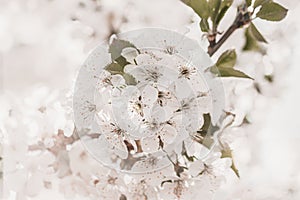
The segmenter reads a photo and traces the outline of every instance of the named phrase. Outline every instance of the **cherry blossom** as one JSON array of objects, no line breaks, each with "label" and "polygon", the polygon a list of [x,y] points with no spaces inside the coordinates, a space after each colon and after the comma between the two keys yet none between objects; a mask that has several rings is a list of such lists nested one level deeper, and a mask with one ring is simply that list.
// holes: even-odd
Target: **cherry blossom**
[{"label": "cherry blossom", "polygon": [[[2,146],[0,165],[4,199],[131,199],[299,199],[299,160],[295,153],[298,149],[297,138],[290,133],[297,131],[297,117],[290,119],[288,127],[283,121],[291,114],[286,111],[282,99],[294,99],[285,103],[295,112],[298,98],[297,94],[298,54],[298,2],[289,0],[281,1],[292,9],[286,25],[279,27],[272,24],[266,26],[260,21],[255,22],[258,28],[269,37],[269,46],[263,49],[263,55],[258,52],[240,53],[237,67],[255,78],[255,82],[223,78],[221,85],[207,69],[217,58],[218,54],[211,60],[199,46],[206,47],[207,42],[199,28],[199,18],[179,1],[168,0],[138,1],[131,0],[75,1],[71,0],[57,1],[14,0],[1,3],[0,26],[1,55],[0,100],[0,142]],[[154,29],[148,29],[143,36],[120,34],[120,38],[132,42],[137,48],[123,48],[121,55],[130,63],[120,72],[112,73],[103,68],[112,62],[107,48],[97,49],[92,61],[84,64],[86,74],[79,82],[87,87],[82,90],[73,87],[78,68],[93,45],[119,32],[149,26],[170,28],[184,34],[170,33],[164,29],[153,37]],[[213,151],[190,137],[204,125],[203,114],[210,114],[213,126],[220,126],[220,136],[215,138],[221,143],[215,145]],[[232,162],[230,158],[222,158],[219,152],[223,143],[228,143],[233,153],[242,177],[239,181],[230,169]],[[235,47],[240,51],[240,39],[233,39],[224,44],[224,49]],[[173,169],[176,160],[184,169],[179,178]],[[227,116],[223,123],[219,122],[220,115],[230,111],[236,116]],[[136,84],[129,85],[125,74],[135,77]],[[220,25],[220,31],[225,30],[224,24],[232,22],[229,16]],[[187,156],[182,154],[182,141],[186,144]],[[271,107],[277,107],[277,113],[271,112]],[[228,9],[233,16],[235,7]],[[76,100],[72,106],[73,90]],[[198,41],[186,39],[185,35]],[[296,87],[285,87],[285,83]],[[237,38],[243,34],[237,31]],[[73,115],[73,108],[79,111]],[[242,1],[234,1],[235,6]],[[260,127],[268,127],[260,131]]]}]

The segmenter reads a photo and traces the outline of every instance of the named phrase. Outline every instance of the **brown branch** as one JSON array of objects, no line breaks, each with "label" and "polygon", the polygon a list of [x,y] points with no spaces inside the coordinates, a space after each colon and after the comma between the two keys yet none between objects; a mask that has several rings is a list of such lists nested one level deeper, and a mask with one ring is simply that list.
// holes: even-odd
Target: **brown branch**
[{"label": "brown branch", "polygon": [[218,41],[219,42],[210,42],[210,44],[208,48],[208,53],[210,57],[214,55],[214,54],[224,43],[232,34],[234,31],[238,29],[251,22],[251,14],[248,10],[246,5],[244,5],[239,7],[238,6],[237,14],[235,19],[231,26],[230,26]]},{"label": "brown branch", "polygon": [[232,24],[224,34],[219,40],[218,42],[214,44],[209,46],[208,49],[208,53],[210,57],[214,55],[214,54],[223,44],[231,35],[237,28],[235,24]]}]

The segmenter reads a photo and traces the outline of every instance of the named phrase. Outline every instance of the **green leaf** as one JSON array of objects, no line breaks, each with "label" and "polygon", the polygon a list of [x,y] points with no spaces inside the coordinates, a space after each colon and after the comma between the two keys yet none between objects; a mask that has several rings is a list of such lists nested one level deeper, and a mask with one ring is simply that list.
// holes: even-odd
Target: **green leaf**
[{"label": "green leaf", "polygon": [[233,49],[229,50],[228,50],[223,53],[219,58],[216,64],[217,67],[226,68],[233,68],[236,63],[237,56],[235,50]]},{"label": "green leaf", "polygon": [[210,114],[203,114],[204,123],[200,130],[196,132],[201,134],[201,136],[205,137],[207,135],[213,136],[214,133],[218,130],[219,130],[219,127],[218,126],[214,126],[211,121],[211,117]]},{"label": "green leaf", "polygon": [[253,38],[260,42],[262,42],[267,43],[266,39],[265,39],[255,26],[253,23],[250,23],[249,29],[249,33],[253,36]]},{"label": "green leaf", "polygon": [[113,62],[105,67],[105,69],[111,73],[112,75],[119,74],[123,76],[127,85],[136,85],[136,81],[134,77],[131,75],[124,72],[124,68],[127,64],[131,64],[126,60],[126,58],[121,55],[123,49],[131,47],[132,48],[134,48],[138,50],[133,44],[128,41],[119,39],[113,39],[113,40],[109,47],[109,53],[111,53],[111,58]]},{"label": "green leaf", "polygon": [[211,19],[213,23],[214,26],[216,23],[216,19],[218,15],[221,5],[222,1],[220,0],[209,0],[209,4],[210,14]]},{"label": "green leaf", "polygon": [[233,68],[222,67],[212,66],[210,69],[210,71],[218,76],[223,77],[229,77],[244,78],[248,78],[253,80],[254,79],[244,73],[238,70],[236,70]]},{"label": "green leaf", "polygon": [[279,21],[285,18],[287,14],[288,10],[282,6],[274,2],[267,2],[269,3],[264,3],[259,11],[256,15],[258,17],[265,20],[272,21]]},{"label": "green leaf", "polygon": [[200,27],[203,33],[204,32],[209,32],[209,28],[210,30],[209,25],[209,24],[207,20],[207,19],[202,18],[200,22]]},{"label": "green leaf", "polygon": [[[221,2],[220,9],[220,10],[224,9],[225,7],[229,7],[228,8],[232,5],[233,1],[234,0],[224,0]],[[221,14],[221,11],[220,12]]]},{"label": "green leaf", "polygon": [[214,66],[210,67],[210,71],[218,76],[223,77],[231,77],[248,78],[253,79],[244,73],[238,70],[236,70],[233,68],[236,63],[237,56],[235,51],[236,50],[232,49],[224,52],[219,58],[217,62]]},{"label": "green leaf", "polygon": [[126,59],[125,57],[121,56],[120,56],[114,60],[116,62],[123,67],[128,64],[130,64]]},{"label": "green leaf", "polygon": [[209,15],[209,6],[207,0],[180,0],[184,3],[193,9],[201,18],[208,19]]},{"label": "green leaf", "polygon": [[210,12],[214,12],[214,9],[215,11],[217,7],[220,7],[221,3],[222,0],[208,0],[208,4],[210,9]]},{"label": "green leaf", "polygon": [[257,7],[269,2],[273,1],[271,0],[256,0],[254,4],[254,8],[258,8]]},{"label": "green leaf", "polygon": [[119,58],[120,57],[123,50],[124,49],[129,47],[136,48],[133,44],[128,41],[114,38],[112,42],[109,47],[109,53],[111,53],[111,58],[113,61]]},{"label": "green leaf", "polygon": [[232,153],[232,151],[229,147],[224,149],[220,152],[222,153],[221,158],[231,158],[232,162],[231,168],[238,178],[240,178],[240,175],[238,170],[235,164]]},{"label": "green leaf", "polygon": [[246,3],[248,7],[251,6],[252,2],[252,0],[246,0]]},{"label": "green leaf", "polygon": [[135,78],[131,75],[124,72],[124,66],[122,66],[119,64],[114,62],[110,64],[105,67],[105,71],[106,70],[112,74],[113,75],[119,74],[122,75],[125,80],[126,84],[129,85],[135,85],[137,84]]},{"label": "green leaf", "polygon": [[252,34],[250,33],[249,28],[249,26],[245,31],[245,37],[246,41],[244,47],[243,46],[243,51],[260,51],[260,46],[258,44],[256,39],[254,39]]},{"label": "green leaf", "polygon": [[135,79],[132,75],[125,73],[124,72],[123,76],[127,85],[136,85],[137,83]]},{"label": "green leaf", "polygon": [[220,128],[219,126],[215,125],[213,125],[211,121],[211,117],[210,114],[203,114],[204,123],[202,127],[193,135],[193,139],[196,141],[209,149],[211,148],[211,147],[214,143],[214,139],[213,137],[215,132],[219,130]]},{"label": "green leaf", "polygon": [[232,5],[233,1],[234,0],[225,0],[223,1],[222,2],[220,7],[220,11],[217,15],[215,23],[216,21],[216,25],[218,25],[222,19],[229,8]]},{"label": "green leaf", "polygon": [[123,67],[117,63],[112,63],[108,65],[105,67],[105,70],[109,71],[112,75],[121,74],[122,76],[124,72],[123,71],[124,67]]}]

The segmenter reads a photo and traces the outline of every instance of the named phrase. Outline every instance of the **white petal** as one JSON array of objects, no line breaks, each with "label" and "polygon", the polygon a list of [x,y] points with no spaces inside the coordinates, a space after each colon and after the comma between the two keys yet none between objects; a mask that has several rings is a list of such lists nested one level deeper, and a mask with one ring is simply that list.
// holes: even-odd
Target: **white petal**
[{"label": "white petal", "polygon": [[203,161],[199,160],[192,162],[190,166],[189,167],[189,171],[188,169],[189,174],[193,176],[194,177],[195,177],[205,169]]},{"label": "white petal", "polygon": [[141,143],[142,143],[142,147],[145,152],[154,152],[158,151],[159,147],[159,141],[158,137],[154,136],[150,137],[148,137],[143,139]]},{"label": "white petal", "polygon": [[148,54],[141,54],[136,57],[136,62],[137,60],[138,65],[144,65],[155,64],[156,61]]},{"label": "white petal", "polygon": [[121,55],[126,58],[127,61],[131,63],[134,63],[134,59],[138,56],[138,53],[136,49],[132,47],[127,47],[129,48],[124,48],[122,51]]},{"label": "white petal", "polygon": [[176,97],[180,99],[183,99],[189,97],[192,91],[191,87],[187,81],[186,79],[178,79],[175,83],[175,87]]},{"label": "white petal", "polygon": [[157,89],[152,86],[148,85],[143,89],[142,94],[142,102],[147,105],[149,105],[150,108],[154,102],[156,102],[158,96],[158,92]]},{"label": "white petal", "polygon": [[125,84],[125,80],[124,80],[123,76],[122,76],[118,74],[117,75],[113,75],[111,79],[112,84],[116,87],[120,86]]},{"label": "white petal", "polygon": [[177,135],[177,130],[172,126],[167,124],[167,125],[164,126],[162,130],[161,130],[159,134],[160,134],[161,138],[162,139],[164,143],[169,144],[173,143],[173,142]]}]

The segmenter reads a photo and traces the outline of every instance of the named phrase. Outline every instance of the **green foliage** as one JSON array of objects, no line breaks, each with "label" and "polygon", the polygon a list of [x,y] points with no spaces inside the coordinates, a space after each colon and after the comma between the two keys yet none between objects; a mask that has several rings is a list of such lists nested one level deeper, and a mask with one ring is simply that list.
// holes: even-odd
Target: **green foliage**
[{"label": "green foliage", "polygon": [[201,134],[201,136],[205,137],[206,135],[213,136],[214,133],[218,130],[219,130],[219,127],[218,126],[214,126],[212,123],[210,114],[203,114],[204,123],[200,130],[197,133]]},{"label": "green foliage", "polygon": [[136,82],[133,76],[124,72],[124,69],[125,65],[123,66],[119,64],[116,62],[112,62],[112,63],[106,66],[105,69],[106,70],[112,74],[112,75],[116,75],[117,74],[122,75],[126,82],[126,84],[131,85],[136,85]]},{"label": "green foliage", "polygon": [[254,6],[252,7],[257,8],[259,6],[263,5],[263,4],[273,1],[271,0],[257,0],[254,2]]},{"label": "green foliage", "polygon": [[215,23],[217,25],[219,25],[220,21],[222,20],[226,13],[228,9],[229,9],[233,2],[233,0],[223,0],[221,4],[220,8],[216,16]]},{"label": "green foliage", "polygon": [[236,63],[237,56],[235,50],[233,49],[229,50],[228,50],[223,53],[218,59],[216,64],[218,67],[227,68],[233,68]]},{"label": "green foliage", "polygon": [[201,18],[208,19],[209,15],[209,6],[207,1],[205,0],[182,0],[183,4],[184,3],[193,9]]},{"label": "green foliage", "polygon": [[123,72],[124,67],[123,67],[117,63],[114,62],[110,64],[105,67],[106,70],[109,71],[112,75],[121,74],[122,76]]},{"label": "green foliage", "polygon": [[208,21],[207,20],[207,19],[202,18],[200,22],[200,27],[203,32],[208,32],[210,28],[209,25]]},{"label": "green foliage", "polygon": [[220,0],[209,0],[210,14],[211,22],[212,20],[213,24],[215,24],[217,16],[218,16],[219,11],[222,1]]},{"label": "green foliage", "polygon": [[253,23],[250,23],[249,28],[248,26],[249,32],[253,37],[255,39],[260,42],[262,42],[267,43],[266,39],[265,39],[255,26]]},{"label": "green foliage", "polygon": [[132,75],[125,73],[124,72],[123,76],[125,80],[127,85],[136,85],[137,84],[135,79]]},{"label": "green foliage", "polygon": [[252,0],[246,0],[246,4],[248,7],[251,6],[252,2]]},{"label": "green foliage", "polygon": [[277,3],[273,2],[269,2],[262,4],[261,8],[256,15],[258,17],[265,20],[272,21],[279,21],[285,18],[287,14],[288,10],[282,6]]},{"label": "green foliage", "polygon": [[127,41],[119,39],[113,39],[113,40],[109,47],[109,52],[111,55],[112,63],[111,63],[104,68],[111,73],[112,75],[118,74],[122,75],[128,85],[135,85],[136,83],[134,77],[124,72],[124,68],[127,64],[131,64],[126,60],[126,58],[121,55],[122,51],[126,48],[134,48],[138,50],[134,45]]},{"label": "green foliage", "polygon": [[262,36],[262,35],[257,29],[253,23],[251,23],[247,29],[245,31],[245,36],[246,40],[245,44],[243,48],[244,51],[257,51],[263,53],[264,53],[262,46],[260,46],[258,42],[267,43],[266,39]]},{"label": "green foliage", "polygon": [[232,5],[233,1],[234,0],[209,0],[208,3],[209,3],[210,11],[210,18],[213,24],[214,30],[215,32],[217,28],[217,27],[225,15],[230,6]]},{"label": "green foliage", "polygon": [[[183,2],[194,10],[201,18],[200,27],[203,32],[209,33],[208,35],[209,42],[208,53],[211,57],[215,53],[236,29],[244,27],[249,24],[245,31],[246,42],[243,48],[244,51],[259,51],[264,53],[259,43],[267,43],[267,41],[252,22],[253,18],[253,14],[258,7],[259,9],[255,17],[265,20],[272,21],[280,21],[286,17],[288,10],[279,4],[274,2],[271,0],[244,0],[244,4],[238,7],[237,15],[233,23],[218,41],[215,35],[219,34],[218,30],[218,26],[224,17],[228,9],[232,6],[233,0],[180,0]],[[227,50],[222,54],[214,65],[209,68],[212,73],[218,76],[223,77],[253,78],[238,70],[234,69],[237,60],[237,56],[235,50]],[[213,143],[213,138],[211,137],[215,132],[219,130],[219,126],[212,126],[209,114],[204,114],[204,123],[200,130],[199,129],[194,136],[197,141],[208,148],[210,148]],[[240,176],[233,160],[232,150],[228,147],[222,149],[222,159],[227,157],[232,159],[232,169],[239,178]],[[265,79],[271,83],[273,80],[273,76],[267,76],[266,74]],[[253,4],[254,11],[248,9]],[[192,161],[192,159],[188,155],[182,154],[185,156]],[[258,86],[255,87],[259,90]]]},{"label": "green foliage", "polygon": [[241,78],[245,78],[254,79],[250,77],[244,73],[238,70],[231,68],[221,68],[214,66],[212,67],[211,68],[211,72],[217,75],[217,76],[224,77],[232,77]]},{"label": "green foliage", "polygon": [[241,71],[240,71],[233,68],[236,63],[236,58],[237,58],[235,50],[227,50],[222,54],[215,65],[210,68],[210,71],[218,76],[223,77],[229,77],[246,78],[253,79]]},{"label": "green foliage", "polygon": [[214,140],[213,137],[214,133],[220,129],[219,126],[215,125],[213,125],[211,121],[211,117],[210,114],[203,114],[204,123],[202,127],[198,130],[194,136],[194,139],[201,144],[209,149],[210,149],[213,144],[214,144]]},{"label": "green foliage", "polygon": [[134,45],[129,42],[128,41],[114,38],[109,47],[109,52],[111,55],[111,59],[114,60],[118,59],[120,57],[123,50],[123,49],[131,47],[133,48],[137,48]]},{"label": "green foliage", "polygon": [[[233,0],[180,0],[184,3],[190,7],[200,16],[201,20],[199,25],[202,31],[208,33],[208,39],[210,43],[208,50],[209,55],[212,56],[235,30],[239,28],[245,27],[245,25],[250,24],[245,33],[246,39],[246,43],[243,50],[261,50],[257,42],[267,43],[267,41],[251,21],[253,20],[253,13],[256,13],[254,9],[259,8],[259,10],[256,15],[256,17],[264,20],[273,21],[279,21],[285,18],[288,10],[282,6],[276,3],[271,0],[244,0],[244,4],[240,5],[235,19],[233,23],[219,40],[217,42],[217,35],[219,34],[218,27],[227,12],[228,9],[232,6]],[[230,76],[232,73],[236,76],[244,76],[243,74],[237,71],[233,71],[233,69],[227,69],[219,68],[220,75],[225,76]],[[247,9],[253,4],[254,11],[253,12]],[[232,31],[231,27],[237,27]],[[217,69],[213,69],[214,73]]]},{"label": "green foliage", "polygon": [[234,158],[233,160],[232,150],[228,147],[223,149],[222,148],[221,154],[222,152],[221,158],[231,158],[232,162],[231,168],[238,178],[240,178],[240,175],[238,170],[236,166],[235,165]]},{"label": "green foliage", "polygon": [[220,23],[224,16],[227,11],[232,4],[234,0],[180,0],[195,11],[202,20],[201,19],[200,27],[203,32],[209,32],[210,29],[208,21],[210,19],[212,23],[214,31],[216,31],[218,24]]},{"label": "green foliage", "polygon": [[257,41],[252,35],[252,33],[251,35],[248,27],[245,31],[245,37],[246,41],[244,47],[243,46],[243,51],[259,51],[260,49],[260,47]]}]

